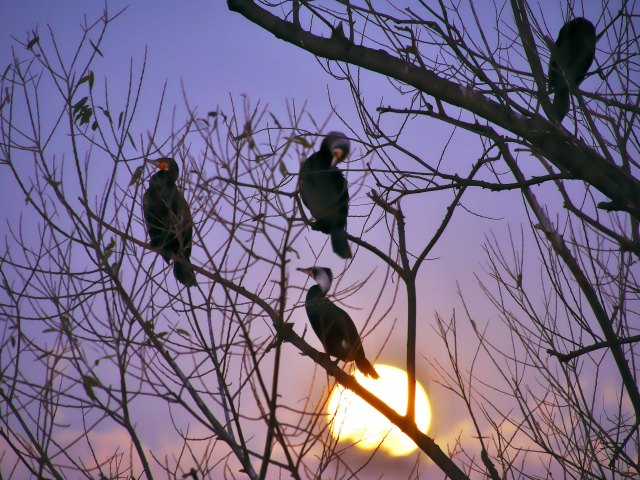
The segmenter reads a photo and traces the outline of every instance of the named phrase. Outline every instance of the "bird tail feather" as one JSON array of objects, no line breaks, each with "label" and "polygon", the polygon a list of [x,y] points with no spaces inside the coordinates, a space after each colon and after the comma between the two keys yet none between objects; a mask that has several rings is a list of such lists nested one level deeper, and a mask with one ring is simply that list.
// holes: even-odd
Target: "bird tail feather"
[{"label": "bird tail feather", "polygon": [[357,367],[365,376],[369,376],[375,379],[379,379],[379,375],[372,364],[369,362],[363,354],[357,358],[355,362]]},{"label": "bird tail feather", "polygon": [[562,121],[567,114],[569,110],[569,93],[568,89],[563,88],[557,90],[554,96],[553,105],[553,112],[555,117],[558,122],[562,122]]},{"label": "bird tail feather", "polygon": [[173,269],[175,278],[181,283],[186,286],[189,287],[196,285],[197,283],[193,267],[188,259],[184,257],[179,257],[175,260]]},{"label": "bird tail feather", "polygon": [[346,230],[342,229],[338,229],[331,232],[331,242],[333,251],[340,257],[344,259],[352,258],[352,255],[349,244],[347,238],[347,234]]}]

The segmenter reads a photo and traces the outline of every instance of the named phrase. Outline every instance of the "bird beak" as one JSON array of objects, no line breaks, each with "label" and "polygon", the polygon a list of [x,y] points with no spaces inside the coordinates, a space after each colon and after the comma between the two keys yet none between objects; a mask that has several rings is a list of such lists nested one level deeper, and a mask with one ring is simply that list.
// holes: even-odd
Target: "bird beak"
[{"label": "bird beak", "polygon": [[170,165],[169,163],[166,159],[162,158],[161,159],[153,160],[146,160],[146,162],[150,163],[157,167],[158,169],[163,170],[169,170]]},{"label": "bird beak", "polygon": [[313,276],[312,269],[312,267],[308,267],[310,268],[297,268],[297,270],[302,272],[306,274],[311,277]]},{"label": "bird beak", "polygon": [[332,152],[333,156],[332,158],[331,167],[332,167],[336,166],[339,162],[343,160],[344,154],[344,152],[342,148],[334,148]]}]

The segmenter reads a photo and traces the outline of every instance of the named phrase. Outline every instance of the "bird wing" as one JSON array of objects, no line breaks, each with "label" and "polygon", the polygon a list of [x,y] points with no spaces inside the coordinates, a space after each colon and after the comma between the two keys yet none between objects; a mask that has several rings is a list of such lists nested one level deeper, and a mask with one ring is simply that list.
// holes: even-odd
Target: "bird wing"
[{"label": "bird wing", "polygon": [[163,200],[161,193],[156,186],[151,185],[144,194],[143,199],[143,212],[145,221],[151,244],[156,247],[160,247],[167,243],[167,238],[169,231],[169,210],[167,205]]},{"label": "bird wing", "polygon": [[565,76],[578,86],[584,78],[594,59],[596,38],[594,27],[590,23],[577,19],[565,24],[561,29],[555,44],[555,50],[552,54],[549,66],[549,92],[565,91],[568,87]]},{"label": "bird wing", "polygon": [[183,196],[182,192],[178,191],[178,202],[177,211],[176,226],[178,241],[180,244],[180,248],[184,253],[187,259],[190,259],[192,245],[193,233],[193,219],[191,214],[189,205]]},{"label": "bird wing", "polygon": [[571,75],[576,86],[578,86],[584,79],[595,57],[595,38],[593,42],[590,38],[581,38],[581,49],[577,55],[575,61],[574,66],[572,70]]},{"label": "bird wing", "polygon": [[349,198],[348,184],[344,175],[340,169],[333,167],[334,185],[336,189],[337,202],[337,206],[341,215],[345,218],[345,223],[348,216],[349,206]]},{"label": "bird wing", "polygon": [[349,195],[347,182],[341,170],[335,167],[331,167],[322,161],[321,155],[317,151],[302,163],[299,176],[299,186],[301,198],[304,204],[315,219],[344,227],[348,214]]},{"label": "bird wing", "polygon": [[187,259],[190,257],[191,250],[193,222],[189,206],[179,189],[175,186],[157,185],[152,184],[145,193],[143,197],[143,211],[151,245],[161,248],[163,257],[169,262],[171,255],[184,253]]},{"label": "bird wing", "polygon": [[563,55],[561,47],[563,42],[565,27],[563,27],[555,43],[555,48],[552,50],[549,64],[548,75],[548,87],[550,92],[555,92],[562,88],[566,83],[563,79],[558,60],[563,58]]},{"label": "bird wing", "polygon": [[354,360],[357,351],[362,349],[361,341],[356,327],[349,314],[328,299],[324,299],[320,315],[319,327],[317,333],[327,353],[340,359],[346,361]]}]

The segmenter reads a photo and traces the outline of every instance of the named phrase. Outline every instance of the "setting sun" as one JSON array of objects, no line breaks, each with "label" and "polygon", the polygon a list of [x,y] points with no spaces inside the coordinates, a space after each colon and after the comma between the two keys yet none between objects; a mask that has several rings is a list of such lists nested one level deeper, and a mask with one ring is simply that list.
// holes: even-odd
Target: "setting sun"
[{"label": "setting sun", "polygon": [[[342,441],[350,440],[363,449],[374,449],[379,447],[394,456],[407,455],[417,448],[411,439],[382,415],[355,394],[337,384],[328,400],[327,417],[332,435]],[[357,371],[355,377],[359,383],[403,416],[406,412],[407,394],[407,373],[401,369],[387,365],[376,364],[375,368],[381,377],[377,380],[366,377]],[[431,418],[431,408],[424,388],[417,382],[416,389],[416,423],[420,430],[427,433]]]}]

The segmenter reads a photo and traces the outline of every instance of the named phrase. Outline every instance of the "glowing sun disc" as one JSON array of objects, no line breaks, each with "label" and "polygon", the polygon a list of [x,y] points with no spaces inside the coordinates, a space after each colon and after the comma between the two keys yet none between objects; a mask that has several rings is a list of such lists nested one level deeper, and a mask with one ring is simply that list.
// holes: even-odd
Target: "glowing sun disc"
[{"label": "glowing sun disc", "polygon": [[[414,442],[397,427],[358,396],[338,384],[331,393],[327,406],[327,419],[332,436],[341,441],[352,441],[360,448],[370,450],[379,447],[394,456],[407,455],[417,448]],[[357,381],[364,387],[402,415],[406,414],[407,394],[407,373],[403,370],[392,366],[375,364],[375,368],[381,377],[377,380],[366,377],[359,372],[354,373]],[[416,389],[416,424],[421,431],[427,433],[431,420],[431,410],[428,398],[423,387],[417,382]]]}]

